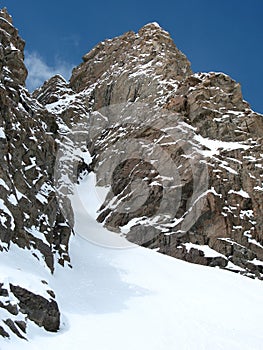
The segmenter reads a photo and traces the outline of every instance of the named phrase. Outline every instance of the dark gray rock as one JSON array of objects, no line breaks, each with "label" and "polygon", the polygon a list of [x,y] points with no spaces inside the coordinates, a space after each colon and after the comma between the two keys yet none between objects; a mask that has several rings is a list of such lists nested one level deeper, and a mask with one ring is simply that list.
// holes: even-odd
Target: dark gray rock
[{"label": "dark gray rock", "polygon": [[19,307],[21,312],[27,314],[29,319],[33,321],[41,327],[43,326],[46,330],[51,332],[55,332],[59,330],[60,322],[60,312],[56,301],[52,299],[48,300],[41,296],[33,293],[19,286],[15,286],[10,283],[10,289],[15,296],[19,301]]},{"label": "dark gray rock", "polygon": [[9,335],[1,325],[0,328],[0,335],[5,338],[9,338],[10,336]]},{"label": "dark gray rock", "polygon": [[10,319],[6,319],[5,321],[4,319],[4,322],[10,329],[15,335],[22,339],[26,339],[25,340],[27,339],[22,335],[14,322]]}]

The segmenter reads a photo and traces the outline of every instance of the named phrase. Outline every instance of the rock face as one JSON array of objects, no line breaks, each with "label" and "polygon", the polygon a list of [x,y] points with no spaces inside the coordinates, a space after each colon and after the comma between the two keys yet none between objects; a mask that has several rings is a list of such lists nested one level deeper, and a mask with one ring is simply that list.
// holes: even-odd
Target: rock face
[{"label": "rock face", "polygon": [[93,110],[97,110],[105,106],[129,101],[133,103],[137,99],[151,101],[157,97],[157,92],[161,91],[160,86],[160,81],[157,77],[162,77],[162,81],[180,81],[191,73],[190,64],[186,57],[178,50],[167,32],[163,30],[156,24],[148,24],[141,29],[138,34],[133,32],[129,32],[117,38],[103,42],[98,45],[90,52],[83,57],[83,63],[73,70],[72,76],[70,80],[70,85],[73,90],[77,92],[89,89],[94,92],[90,94]]},{"label": "rock face", "polygon": [[24,64],[24,54],[23,52],[25,44],[23,40],[18,36],[18,32],[16,28],[12,25],[12,19],[5,8],[1,12],[1,16],[0,20],[1,26],[1,48],[0,52],[1,62],[1,83],[6,85],[10,87],[14,87],[18,84],[24,85],[27,76],[27,72],[26,68]]},{"label": "rock face", "polygon": [[[58,128],[55,118],[35,100],[31,98],[24,85],[27,73],[23,60],[24,56],[23,51],[24,45],[12,23],[12,19],[4,8],[0,13],[0,36],[1,40],[0,49],[1,60],[0,73],[0,202],[0,251],[7,252],[13,244],[28,250],[28,254],[34,255],[37,261],[43,261],[52,272],[58,259],[61,264],[69,260],[67,248],[71,230],[62,214],[56,198],[53,183],[53,170],[56,157],[56,132]],[[38,296],[31,293],[31,311],[27,313],[30,320],[35,312],[39,312]],[[15,311],[10,301],[9,303],[7,295],[0,307],[7,309],[11,313],[10,320]],[[1,331],[4,336],[15,329],[15,324],[11,325],[11,320],[6,323],[10,329]],[[45,314],[41,315],[41,310],[39,316],[45,318]]]},{"label": "rock face", "polygon": [[60,325],[60,314],[57,303],[52,299],[49,301],[43,297],[30,292],[25,289],[18,286],[13,286],[11,283],[10,289],[14,295],[19,301],[20,311],[28,315],[29,319],[35,322],[37,325],[42,326],[48,331],[54,332],[58,330]]},{"label": "rock face", "polygon": [[41,253],[50,269],[54,270],[54,253],[58,252],[61,257],[61,262],[67,258],[67,245],[71,230],[66,224],[56,199],[53,183],[53,172],[56,155],[56,139],[58,126],[55,117],[47,112],[39,103],[31,98],[24,86],[25,78],[27,73],[22,60],[23,54],[22,50],[24,46],[22,40],[17,37],[17,32],[12,25],[11,19],[5,10],[1,10],[0,19],[3,24],[1,50],[4,56],[1,74],[0,99],[1,99],[0,110],[1,150],[1,166],[0,170],[1,182],[1,223],[0,228],[1,250],[8,248],[11,242],[21,247],[34,248]]},{"label": "rock face", "polygon": [[[0,12],[1,61],[0,78],[0,250],[4,253],[15,245],[33,255],[40,265],[43,261],[52,273],[58,264],[69,265],[68,242],[75,222],[69,198],[71,183],[78,181],[79,173],[95,171],[98,185],[110,188],[96,219],[109,229],[125,236],[131,241],[190,262],[228,269],[252,277],[263,278],[263,224],[262,149],[263,117],[251,110],[247,102],[243,101],[240,85],[223,73],[192,73],[188,59],[178,49],[167,32],[154,23],[144,26],[138,33],[128,32],[121,36],[101,43],[83,57],[83,62],[74,69],[69,84],[61,76],[54,76],[30,96],[25,87],[26,71],[23,61],[24,42],[20,39],[9,15],[5,9]],[[19,283],[0,284],[0,307],[9,313],[0,329],[0,334],[7,338],[11,332],[26,339],[27,318],[49,331],[58,331],[60,314],[53,291],[48,287],[51,298],[37,295]],[[69,140],[67,146],[72,152],[69,166],[61,166],[60,146],[64,139]],[[21,314],[27,315],[22,321],[14,316]],[[92,161],[83,155],[91,153]]]},{"label": "rock face", "polygon": [[31,292],[26,289],[19,286],[15,286],[10,283],[6,284],[0,283],[0,307],[9,313],[10,317],[3,320],[4,324],[8,326],[5,330],[2,326],[0,329],[0,334],[5,337],[9,337],[11,331],[20,338],[26,339],[26,331],[28,319],[34,322],[39,326],[42,327],[48,331],[54,332],[58,331],[60,324],[60,313],[56,301],[52,298],[48,300],[42,296]]}]

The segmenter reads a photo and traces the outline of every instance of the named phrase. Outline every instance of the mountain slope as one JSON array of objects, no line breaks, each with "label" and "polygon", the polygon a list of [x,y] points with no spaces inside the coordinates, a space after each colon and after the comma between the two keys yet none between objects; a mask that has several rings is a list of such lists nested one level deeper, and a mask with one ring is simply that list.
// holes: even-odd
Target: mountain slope
[{"label": "mountain slope", "polygon": [[[105,243],[112,243],[108,236],[108,232],[92,219],[86,215],[83,220],[79,220],[76,228],[83,235],[91,227],[101,231],[101,235],[104,236],[104,246],[95,244],[77,235],[71,238],[70,253],[73,269],[57,268],[53,276],[37,266],[32,267],[32,258],[23,251],[19,253],[17,248],[5,255],[1,262],[1,267],[20,269],[20,280],[26,279],[35,285],[36,276],[46,279],[56,294],[60,308],[63,312],[61,330],[55,335],[47,334],[32,323],[29,323],[27,336],[31,342],[15,339],[2,341],[3,349],[32,349],[61,348],[62,343],[65,350],[75,348],[86,349],[87,347],[100,350],[115,348],[116,350],[125,349],[188,349],[262,349],[262,329],[261,322],[263,299],[263,289],[262,282],[246,278],[232,273],[191,264],[160,254],[142,247],[134,246],[124,249],[109,248]],[[75,194],[72,201],[76,217],[80,218],[82,214],[82,207],[79,202],[85,203],[85,192],[96,192],[89,175],[74,188]],[[125,246],[127,240],[119,238]],[[27,274],[31,274],[29,280]],[[16,257],[15,261],[11,258]]]},{"label": "mountain slope", "polygon": [[[245,330],[242,320],[242,304],[247,305],[249,324],[246,329],[254,338],[253,346],[257,349],[260,341],[258,321],[261,310],[261,284],[229,273],[195,266],[141,248],[131,249],[135,243],[193,263],[226,269],[254,278],[263,279],[262,192],[262,116],[253,112],[242,97],[240,86],[224,73],[192,73],[188,59],[177,48],[167,32],[154,23],[144,26],[138,33],[130,32],[99,44],[83,58],[83,63],[74,69],[69,83],[59,76],[53,77],[31,95],[25,89],[26,69],[23,62],[24,43],[13,25],[10,16],[4,8],[0,13],[1,36],[0,109],[0,266],[0,333],[5,348],[14,341],[17,347],[29,346],[25,339],[16,343],[16,338],[28,338],[34,347],[41,342],[55,346],[60,339],[76,336],[80,337],[80,347],[87,341],[86,333],[75,329],[75,322],[94,331],[90,336],[95,345],[100,325],[110,322],[117,327],[123,327],[125,319],[129,327],[120,329],[127,335],[127,329],[137,326],[138,335],[131,344],[137,346],[143,336],[138,326],[148,322],[147,335],[152,327],[157,334],[159,309],[153,314],[154,303],[165,309],[162,319],[172,320],[167,331],[163,326],[155,348],[168,341],[175,347],[172,330],[175,324],[181,330],[177,340],[182,349],[192,344],[193,339],[186,340],[187,324],[197,327],[201,324],[202,335],[193,333],[200,341],[200,348],[207,347],[212,338],[205,342],[206,328],[216,337],[226,337],[215,346],[224,347],[226,343],[238,347],[249,344],[247,338],[239,335]],[[229,314],[229,304],[221,308],[220,326],[214,330],[214,320],[206,306],[215,307],[215,299],[227,300],[228,291],[231,295],[240,293],[240,297],[231,302],[235,307],[234,321],[237,325],[237,333],[233,335],[231,323],[223,324],[223,314]],[[183,294],[191,296],[195,284],[198,290],[198,296],[203,310],[193,298],[190,311],[185,304],[179,313],[186,315],[186,322],[177,317],[174,296],[181,300]],[[102,317],[98,323],[92,320],[97,309],[103,314],[122,297],[132,301],[123,301],[117,311],[110,309],[109,318]],[[97,345],[99,350],[105,346],[103,341],[116,342],[116,328]],[[213,296],[202,285],[210,280]],[[145,304],[145,319],[139,316]],[[48,336],[46,331],[59,332]],[[148,336],[146,342],[154,347]],[[239,291],[244,284],[244,293]]]}]

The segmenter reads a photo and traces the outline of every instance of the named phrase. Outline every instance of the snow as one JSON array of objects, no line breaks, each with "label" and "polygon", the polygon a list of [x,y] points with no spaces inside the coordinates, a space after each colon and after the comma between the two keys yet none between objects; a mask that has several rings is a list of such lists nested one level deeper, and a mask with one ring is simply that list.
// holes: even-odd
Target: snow
[{"label": "snow", "polygon": [[238,172],[233,169],[230,167],[224,164],[228,164],[227,162],[223,161],[219,164],[220,167],[225,169],[229,172],[233,174],[238,175]]},{"label": "snow", "polygon": [[43,204],[47,204],[48,202],[48,197],[51,192],[54,192],[54,190],[52,186],[48,183],[44,182],[36,196],[37,199]]},{"label": "snow", "polygon": [[246,270],[240,267],[241,266],[236,265],[229,261],[227,265],[227,268],[232,270],[239,271],[244,271]]},{"label": "snow", "polygon": [[39,231],[35,226],[31,226],[31,228],[26,228],[24,229],[35,237],[40,239],[41,240],[46,244],[49,245],[48,241],[46,239],[45,234]]},{"label": "snow", "polygon": [[119,248],[124,248],[134,246],[115,233],[110,232],[105,228],[97,223],[96,219],[98,215],[98,210],[103,203],[109,189],[106,187],[98,187],[97,188],[95,174],[91,173],[86,178],[82,180],[80,186],[75,186],[75,192],[73,196],[71,196],[71,202],[77,213],[75,213],[75,223],[74,230],[81,236],[93,244],[116,249]]},{"label": "snow", "polygon": [[152,67],[153,63],[152,61],[147,62],[149,63],[141,64],[137,70],[137,66],[136,68],[136,71],[133,73],[129,74],[129,77],[137,77],[141,75],[146,75],[146,76],[152,71]]},{"label": "snow", "polygon": [[0,178],[0,185],[3,186],[8,192],[10,190],[8,186],[3,179]]},{"label": "snow", "polygon": [[96,177],[94,173],[92,172],[81,181],[81,186],[77,186],[76,188],[77,192],[77,195],[83,205],[83,207],[85,210],[94,220],[95,221],[98,215],[98,208],[102,205],[104,201],[108,191],[107,188],[104,188],[96,187]]},{"label": "snow", "polygon": [[206,156],[211,157],[214,155],[218,155],[220,149],[229,151],[238,149],[242,149],[246,150],[250,148],[250,146],[242,144],[243,143],[233,142],[227,142],[218,140],[214,140],[202,137],[200,134],[194,136],[194,139],[207,148],[211,150],[209,151],[202,151],[202,153]]},{"label": "snow", "polygon": [[149,22],[149,25],[153,25],[158,28],[161,28],[159,24],[160,23],[155,22],[151,22],[150,24]]},{"label": "snow", "polygon": [[205,257],[224,257],[225,259],[225,256],[223,255],[211,248],[207,245],[199,245],[191,243],[185,243],[181,245],[183,245],[185,246],[188,252],[189,252],[191,248],[197,249],[203,251]]},{"label": "snow", "polygon": [[250,262],[256,265],[258,265],[263,266],[263,262],[255,258]]},{"label": "snow", "polygon": [[48,202],[47,198],[42,194],[41,193],[37,193],[36,196],[36,197],[40,203],[41,202],[43,204],[47,204]]},{"label": "snow", "polygon": [[14,51],[19,51],[13,44],[11,41],[10,46],[11,50]]},{"label": "snow", "polygon": [[0,140],[1,138],[4,139],[6,138],[5,134],[4,129],[3,127],[0,127]]},{"label": "snow", "polygon": [[16,189],[16,196],[19,201],[22,197],[25,197],[21,192]]},{"label": "snow", "polygon": [[238,191],[231,190],[227,193],[230,194],[236,194],[241,196],[245,198],[250,198],[249,194],[242,189],[241,189]]},{"label": "snow", "polygon": [[8,201],[15,206],[18,204],[17,200],[14,194],[12,194],[8,196]]},{"label": "snow", "polygon": [[[7,283],[11,283],[14,285],[20,285],[30,290],[34,293],[38,294],[48,299],[51,297],[46,291],[47,286],[42,283],[38,276],[37,271],[34,267],[36,264],[33,260],[33,258],[28,259],[25,255],[26,252],[22,251],[13,244],[9,252],[3,252],[1,256],[1,265],[0,278],[1,282]],[[27,265],[25,270],[25,267],[21,273],[21,261],[23,258],[28,264],[30,259],[32,264],[33,265]],[[10,259],[13,259],[11,266],[9,264]],[[1,345],[1,338],[0,343]]]},{"label": "snow", "polygon": [[[29,322],[28,333],[28,342],[12,337],[12,341],[0,338],[0,348],[7,350],[85,349],[100,350],[132,350],[136,349],[151,350],[184,350],[188,349],[203,350],[218,349],[245,350],[249,349],[261,350],[263,339],[262,327],[263,303],[263,281],[249,279],[230,272],[188,263],[127,242],[124,238],[115,233],[110,233],[93,219],[102,200],[95,185],[95,177],[92,173],[77,186],[71,199],[76,220],[74,229],[77,234],[71,237],[70,250],[72,269],[57,265],[53,276],[31,254],[12,245],[9,253],[2,253],[0,262],[1,274],[7,281],[12,275],[12,282],[33,289],[35,293],[46,295],[46,289],[54,289],[62,315],[61,330],[57,333],[48,333]],[[202,247],[207,253],[212,252],[206,247]],[[48,285],[41,283],[41,279],[47,281]],[[104,188],[102,196],[107,192]]]},{"label": "snow", "polygon": [[86,151],[82,151],[79,149],[75,151],[74,154],[77,155],[84,160],[84,161],[88,166],[91,162],[92,164],[92,157],[88,151],[84,152]]},{"label": "snow", "polygon": [[11,227],[10,225],[11,230],[14,230],[15,227],[14,218],[12,214],[8,208],[6,206],[3,200],[1,198],[0,200],[0,221],[3,226],[6,227],[5,222],[6,222],[6,218],[5,216],[1,214],[1,210],[2,211],[10,217],[11,223]]},{"label": "snow", "polygon": [[261,248],[263,248],[263,246],[258,242],[254,239],[250,238],[248,238],[248,242],[258,246]]},{"label": "snow", "polygon": [[66,94],[58,101],[54,102],[50,104],[45,105],[46,109],[50,112],[62,113],[70,104],[74,102],[76,98],[75,95],[70,95]]},{"label": "snow", "polygon": [[254,216],[253,210],[240,210],[240,218],[242,219],[246,216],[250,218],[253,218]]},{"label": "snow", "polygon": [[125,234],[129,233],[131,228],[137,224],[139,223],[137,222],[139,222],[141,218],[134,218],[131,220],[125,225],[121,227],[121,231],[124,235]]},{"label": "snow", "polygon": [[26,171],[36,166],[36,157],[30,157],[30,160],[31,164],[25,167],[24,170]]}]

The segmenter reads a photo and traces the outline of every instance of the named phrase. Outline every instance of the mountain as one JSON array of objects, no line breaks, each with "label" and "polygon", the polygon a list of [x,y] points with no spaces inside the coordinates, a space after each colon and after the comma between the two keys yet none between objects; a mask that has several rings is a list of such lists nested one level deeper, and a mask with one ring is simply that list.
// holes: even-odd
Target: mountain
[{"label": "mountain", "polygon": [[247,275],[261,278],[263,253],[262,240],[262,116],[253,112],[242,98],[240,85],[222,73],[192,73],[188,60],[176,47],[168,33],[154,23],[145,26],[137,34],[129,32],[120,37],[101,43],[83,57],[83,63],[74,69],[69,84],[58,77],[53,78],[32,94],[49,112],[62,121],[61,130],[68,128],[75,133],[82,133],[92,157],[91,165],[86,163],[87,170],[96,172],[97,185],[110,188],[108,195],[102,203],[97,220],[109,229],[124,234],[130,241],[156,249],[163,253],[192,262],[235,270]]},{"label": "mountain", "polygon": [[[156,23],[147,24],[138,33],[128,32],[119,37],[100,43],[83,57],[83,62],[74,69],[69,82],[60,76],[54,76],[30,95],[25,86],[27,72],[24,62],[24,43],[13,26],[11,17],[4,8],[0,13],[1,34],[0,117],[0,243],[2,271],[0,281],[0,330],[5,346],[18,337],[32,339],[47,333],[38,330],[35,324],[51,332],[59,331],[58,338],[47,338],[47,343],[64,336],[80,336],[67,328],[74,320],[86,328],[83,315],[108,313],[113,314],[126,308],[132,313],[134,300],[134,323],[138,320],[140,308],[139,298],[143,303],[158,303],[167,310],[163,315],[178,325],[181,320],[169,312],[172,295],[183,298],[177,291],[178,284],[183,284],[182,291],[193,289],[196,281],[199,301],[209,309],[220,295],[225,302],[228,294],[241,293],[235,303],[235,322],[239,322],[242,305],[248,295],[258,303],[248,303],[250,320],[259,313],[260,297],[256,296],[262,288],[263,266],[262,142],[263,124],[262,115],[253,112],[242,96],[240,85],[223,73],[193,73],[188,59],[175,45],[169,34]],[[226,341],[236,341],[244,327],[239,325],[236,335],[230,334],[230,324],[225,328],[221,314],[218,335],[227,336]],[[195,298],[179,312],[186,315],[186,325],[198,309]],[[195,326],[201,321],[201,331],[210,330],[214,321],[210,320],[206,327],[205,312],[196,318]],[[157,253],[155,251],[192,263],[221,268],[228,271],[219,271],[184,263]],[[260,348],[260,336],[249,327],[249,334],[255,336],[254,348]],[[207,289],[214,293],[212,300],[201,287],[204,283],[215,283]],[[170,287],[174,293],[168,294],[157,288],[158,284]],[[241,336],[236,348],[248,348],[248,344]],[[148,301],[147,295],[157,292],[159,298]],[[199,344],[208,348],[212,338]],[[98,321],[102,322],[113,322],[114,316]],[[147,283],[143,283],[142,275],[151,276]],[[226,302],[224,308],[225,315],[232,303]],[[228,272],[253,277],[255,281]],[[146,307],[145,322],[151,314]],[[159,272],[158,263],[168,272]],[[176,347],[176,342],[171,342],[167,349]],[[153,332],[158,323],[150,322]],[[119,317],[115,327],[123,326]],[[217,348],[224,347],[226,343],[219,342]],[[118,293],[124,300],[117,301]],[[182,332],[180,342],[186,339]],[[149,251],[135,244],[154,250]],[[246,292],[240,292],[243,284]],[[154,264],[151,270],[149,260]]]}]

